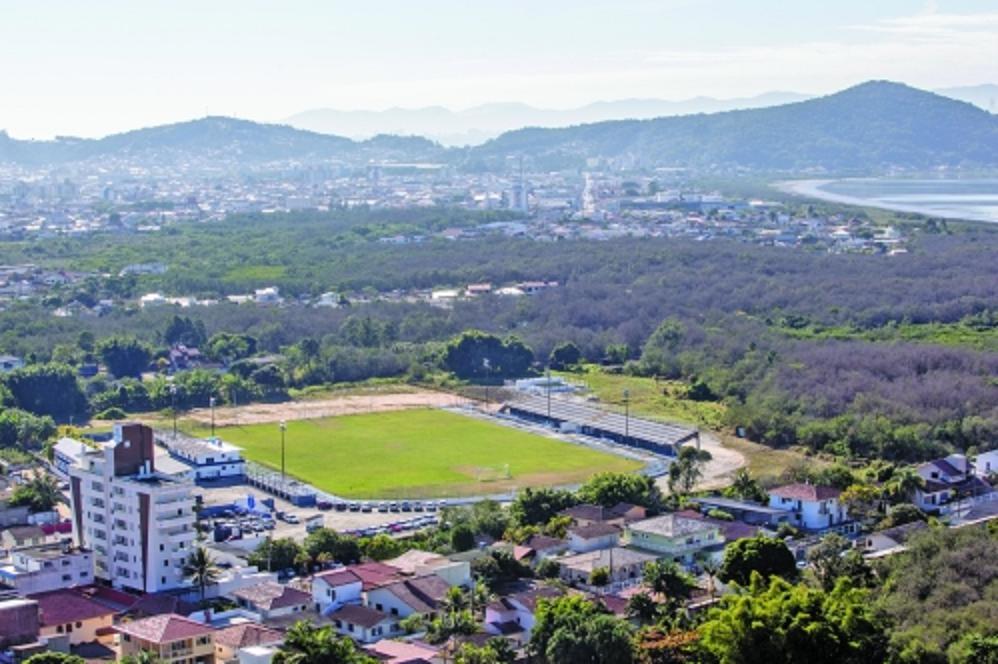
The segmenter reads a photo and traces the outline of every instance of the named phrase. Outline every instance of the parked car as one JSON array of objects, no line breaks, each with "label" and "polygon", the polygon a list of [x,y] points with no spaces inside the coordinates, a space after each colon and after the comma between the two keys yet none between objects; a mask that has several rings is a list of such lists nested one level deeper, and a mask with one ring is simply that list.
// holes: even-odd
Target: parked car
[{"label": "parked car", "polygon": [[294,514],[286,514],[284,518],[285,521],[290,524],[298,524],[300,519]]},{"label": "parked car", "polygon": [[416,512],[421,512],[424,510],[424,506],[422,502],[418,501],[414,501],[412,504],[412,510]]},{"label": "parked car", "polygon": [[383,501],[379,503],[377,508],[379,513],[387,513],[389,510],[389,506],[388,502]]},{"label": "parked car", "polygon": [[336,511],[346,511],[348,507],[347,503],[343,501],[340,501],[335,504],[335,507]]},{"label": "parked car", "polygon": [[368,513],[372,511],[372,504],[369,502],[364,502],[361,506],[361,512],[363,512]]},{"label": "parked car", "polygon": [[349,505],[349,511],[352,512],[356,512],[360,511],[360,504],[357,502],[350,502]]},{"label": "parked car", "polygon": [[319,510],[326,511],[333,509],[333,503],[328,501],[317,501],[316,506]]},{"label": "parked car", "polygon": [[404,512],[410,512],[412,509],[411,503],[408,501],[402,501],[401,506],[401,510]]}]

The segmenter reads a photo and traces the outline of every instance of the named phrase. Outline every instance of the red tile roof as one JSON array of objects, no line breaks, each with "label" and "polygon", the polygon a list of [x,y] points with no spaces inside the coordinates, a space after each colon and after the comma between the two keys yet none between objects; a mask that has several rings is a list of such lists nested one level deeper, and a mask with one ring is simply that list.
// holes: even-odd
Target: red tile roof
[{"label": "red tile roof", "polygon": [[807,484],[792,484],[771,489],[768,493],[783,498],[787,498],[796,500],[811,501],[824,500],[838,498],[841,493],[840,490],[832,487]]},{"label": "red tile roof", "polygon": [[332,587],[347,585],[358,582],[362,582],[362,578],[348,568],[344,569],[331,570],[319,573],[314,576],[314,580],[319,580]]},{"label": "red tile roof", "polygon": [[383,622],[392,619],[387,614],[365,606],[348,604],[341,607],[328,617],[332,620],[339,620],[366,628],[372,628]]},{"label": "red tile roof", "polygon": [[234,650],[250,646],[275,644],[283,641],[284,636],[282,632],[254,623],[244,623],[229,626],[216,631],[214,640],[217,645],[222,645]]},{"label": "red tile roof", "polygon": [[184,639],[189,639],[213,633],[215,631],[212,627],[176,614],[155,615],[141,620],[119,624],[117,628],[118,632],[150,643],[163,644]]},{"label": "red tile roof", "polygon": [[102,604],[87,598],[70,589],[60,589],[28,596],[38,602],[39,606],[41,627],[52,626],[85,621],[91,619],[115,615],[114,610]]},{"label": "red tile roof", "polygon": [[361,579],[363,584],[363,590],[368,590],[393,583],[403,578],[400,570],[392,566],[377,562],[372,562],[351,566],[347,568]]},{"label": "red tile roof", "polygon": [[269,581],[240,589],[232,593],[233,597],[244,600],[264,610],[271,610],[309,604],[311,600],[311,594],[295,588]]}]

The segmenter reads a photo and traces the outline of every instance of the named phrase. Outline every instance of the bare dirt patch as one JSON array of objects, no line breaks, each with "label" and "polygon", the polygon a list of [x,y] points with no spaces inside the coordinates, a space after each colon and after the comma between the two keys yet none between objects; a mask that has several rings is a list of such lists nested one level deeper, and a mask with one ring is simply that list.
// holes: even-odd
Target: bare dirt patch
[{"label": "bare dirt patch", "polygon": [[[234,407],[215,408],[215,422],[218,427],[277,422],[283,420],[315,419],[333,416],[392,411],[419,408],[438,408],[462,406],[471,402],[467,399],[458,395],[423,390],[401,393],[383,393],[361,394],[268,404],[256,404]],[[211,420],[211,410],[202,408],[192,410],[187,416],[199,424],[208,424]]]}]

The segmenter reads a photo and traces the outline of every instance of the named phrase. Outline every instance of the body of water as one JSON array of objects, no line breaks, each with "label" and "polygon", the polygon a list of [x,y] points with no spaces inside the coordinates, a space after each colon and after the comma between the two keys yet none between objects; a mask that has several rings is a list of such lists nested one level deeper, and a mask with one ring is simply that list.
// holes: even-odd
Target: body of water
[{"label": "body of water", "polygon": [[782,182],[777,185],[781,190],[832,202],[867,206],[952,219],[962,219],[998,223],[998,179],[922,180],[877,178],[863,179],[821,180],[803,180]]}]

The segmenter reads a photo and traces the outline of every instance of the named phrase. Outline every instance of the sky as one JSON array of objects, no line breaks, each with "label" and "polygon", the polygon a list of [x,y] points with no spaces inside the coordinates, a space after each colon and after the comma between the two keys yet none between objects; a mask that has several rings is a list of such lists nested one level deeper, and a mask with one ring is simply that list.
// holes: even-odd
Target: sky
[{"label": "sky", "polygon": [[522,102],[545,108],[568,108],[596,101],[632,98],[684,99],[700,95],[731,99],[775,90],[824,94],[870,79],[889,79],[928,89],[998,82],[998,0],[733,0],[502,0],[237,0],[0,0],[0,128],[16,138],[48,138],[56,135],[95,136],[211,115],[228,115],[273,123],[312,108],[369,109],[439,105],[457,110],[491,102]]}]

